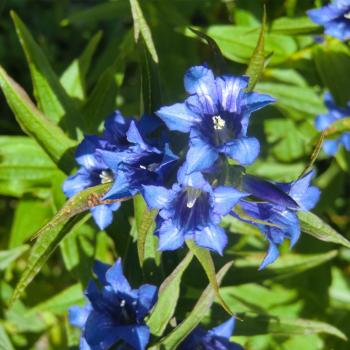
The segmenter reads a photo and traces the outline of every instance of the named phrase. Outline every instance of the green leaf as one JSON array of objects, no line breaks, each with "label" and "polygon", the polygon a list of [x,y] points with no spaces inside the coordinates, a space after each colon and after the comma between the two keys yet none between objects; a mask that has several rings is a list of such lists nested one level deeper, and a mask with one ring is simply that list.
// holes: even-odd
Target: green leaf
[{"label": "green leaf", "polygon": [[152,235],[155,228],[154,220],[157,213],[155,210],[148,210],[147,206],[141,195],[139,195],[134,197],[135,218],[136,222],[137,238],[137,247],[140,266],[143,267],[145,259],[150,257],[149,254],[145,254],[147,236]]},{"label": "green leaf", "polygon": [[287,84],[275,83],[264,83],[266,82],[257,84],[256,90],[262,93],[268,94],[272,96],[277,100],[274,105],[279,108],[283,112],[294,119],[302,121],[307,117],[313,118],[317,115],[326,112],[326,109],[318,94],[310,87],[295,86]]},{"label": "green leaf", "polygon": [[[163,350],[171,350],[175,349],[201,321],[206,314],[209,310],[214,300],[216,293],[211,284],[203,291],[198,301],[190,313],[183,322],[182,322],[172,331],[165,337],[160,341],[160,345],[151,348],[150,350],[162,349]],[[217,285],[220,285],[223,278],[232,265],[232,262],[229,262],[222,267],[216,276],[217,281]]]},{"label": "green leaf", "polygon": [[53,219],[37,232],[36,236],[38,238],[31,250],[26,267],[16,287],[11,300],[11,304],[18,299],[27,286],[38,273],[51,254],[66,235],[74,229],[85,222],[89,217],[83,213],[89,209],[100,204],[106,203],[100,200],[112,184],[108,183],[89,188],[74,195],[53,218]]},{"label": "green leaf", "polygon": [[261,334],[272,334],[282,336],[290,336],[314,334],[322,333],[332,335],[347,341],[346,335],[338,329],[329,324],[315,321],[300,319],[290,319],[277,316],[262,315],[252,316],[243,314],[239,314],[239,317],[242,318],[243,322],[236,322],[235,335],[240,335],[253,336]]},{"label": "green leaf", "polygon": [[199,38],[203,39],[208,45],[209,46],[214,57],[217,70],[222,74],[226,73],[227,69],[227,65],[225,61],[222,53],[217,43],[211,37],[200,31],[193,28],[189,28],[192,32],[196,34]]},{"label": "green leaf", "polygon": [[140,6],[138,0],[129,0],[130,2],[131,10],[134,23],[134,32],[135,42],[137,42],[141,33],[141,37],[142,36],[154,62],[158,63],[158,56],[155,48],[150,29],[145,19]]},{"label": "green leaf", "polygon": [[[259,33],[259,29],[250,27],[226,25],[215,25],[208,28],[207,34],[217,42],[224,56],[236,62],[245,64],[249,63],[258,41]],[[273,56],[271,58],[271,63],[272,65],[281,63],[287,60],[291,54],[297,51],[297,45],[294,39],[288,36],[273,33],[265,35],[265,52],[273,52]],[[188,30],[186,33],[189,34]]]},{"label": "green leaf", "polygon": [[98,22],[120,17],[124,20],[130,16],[130,12],[129,5],[125,0],[116,0],[111,2],[107,2],[95,5],[96,6],[91,5],[85,8],[84,10],[76,11],[68,15],[69,16],[61,21],[61,25],[65,26],[73,24],[78,25],[84,25],[92,24]]},{"label": "green leaf", "polygon": [[9,250],[1,251],[0,252],[0,270],[4,270],[5,269],[14,261],[26,251],[29,249],[29,245],[23,245]]},{"label": "green leaf", "polygon": [[27,314],[31,314],[41,312],[50,312],[56,315],[62,315],[66,314],[69,307],[73,305],[83,305],[85,301],[81,284],[76,284],[69,287],[58,293],[52,297],[44,301],[39,303],[29,310]]},{"label": "green leaf", "polygon": [[29,192],[36,187],[47,188],[51,185],[52,179],[58,171],[55,165],[47,155],[38,145],[35,141],[25,136],[0,136],[0,181],[6,190],[13,188],[15,193],[4,191],[0,185],[0,194],[9,195],[22,196],[25,191]]},{"label": "green leaf", "polygon": [[210,253],[207,249],[197,246],[194,242],[190,240],[186,240],[186,243],[191,252],[194,254],[202,266],[215,293],[217,299],[220,304],[226,311],[228,313],[232,316],[232,311],[222,298],[219,291],[219,285],[218,285],[215,273],[215,268],[213,260]]},{"label": "green leaf", "polygon": [[161,107],[162,97],[160,85],[158,64],[152,61],[151,57],[145,46],[142,40],[139,45],[140,56],[141,62],[141,87],[142,99],[141,114],[145,113],[151,115],[157,110]]},{"label": "green leaf", "polygon": [[350,74],[350,54],[347,46],[338,40],[328,40],[322,45],[315,46],[313,53],[317,69],[325,86],[329,89],[337,104],[345,107],[350,98],[350,90],[348,87],[348,77]]},{"label": "green leaf", "polygon": [[102,31],[98,31],[91,39],[83,52],[79,58],[74,60],[67,68],[63,73],[60,79],[62,85],[66,91],[69,96],[76,98],[80,100],[84,100],[86,93],[86,75],[89,69],[91,62],[93,56],[101,39],[102,35]]},{"label": "green leaf", "polygon": [[178,300],[180,292],[180,287],[182,276],[192,260],[193,256],[192,252],[188,252],[184,259],[180,263],[173,271],[164,281],[161,285],[159,289],[157,302],[153,309],[147,322],[148,327],[150,328],[151,334],[158,336],[162,335],[172,317],[173,317]]},{"label": "green leaf", "polygon": [[306,233],[318,239],[323,241],[330,242],[342,245],[350,249],[350,241],[343,236],[327,224],[324,221],[314,214],[310,212],[306,212],[298,211],[298,217],[300,221],[301,225],[301,230]]},{"label": "green leaf", "polygon": [[307,255],[295,254],[281,255],[274,263],[259,271],[258,269],[263,260],[265,254],[248,253],[244,255],[243,254],[239,254],[237,259],[237,251],[231,247],[226,250],[226,255],[236,258],[235,263],[235,273],[227,276],[226,285],[235,285],[261,281],[271,279],[284,279],[289,277],[309,270],[327,262],[337,256],[337,251],[335,250],[321,254],[313,254]]},{"label": "green leaf", "polygon": [[0,349],[3,350],[15,350],[4,328],[2,324],[0,324]]},{"label": "green leaf", "polygon": [[13,19],[19,39],[26,56],[31,73],[36,100],[38,101],[39,107],[48,118],[55,123],[62,122],[71,133],[75,132],[75,128],[77,124],[77,120],[82,123],[81,117],[73,102],[69,97],[65,91],[39,45],[35,42],[32,36],[24,24],[14,11],[11,11],[11,15]]},{"label": "green leaf", "polygon": [[0,86],[10,107],[15,115],[17,121],[20,125],[24,132],[33,138],[59,167],[66,172],[70,171],[74,165],[74,155],[71,149],[75,146],[75,142],[67,137],[60,128],[45,117],[34,105],[26,93],[6,72],[1,66],[0,69]]},{"label": "green leaf", "polygon": [[272,22],[271,31],[275,33],[291,35],[299,35],[315,33],[320,32],[320,28],[316,23],[312,22],[310,18],[306,16],[301,17],[292,17],[294,18],[286,17],[281,17]]},{"label": "green leaf", "polygon": [[115,101],[117,93],[117,88],[122,80],[118,80],[117,73],[123,76],[125,59],[134,49],[134,45],[132,39],[131,33],[129,30],[125,35],[120,45],[119,52],[111,66],[107,67],[102,73],[90,95],[88,97],[82,109],[84,115],[86,120],[86,124],[88,132],[96,132],[100,124],[104,119],[106,115],[115,109],[116,105]]},{"label": "green leaf", "polygon": [[248,91],[252,91],[256,84],[259,80],[261,76],[264,69],[265,61],[265,43],[266,21],[266,8],[264,5],[264,11],[261,28],[257,43],[250,60],[247,69],[246,73],[249,77],[249,84],[247,88]]}]

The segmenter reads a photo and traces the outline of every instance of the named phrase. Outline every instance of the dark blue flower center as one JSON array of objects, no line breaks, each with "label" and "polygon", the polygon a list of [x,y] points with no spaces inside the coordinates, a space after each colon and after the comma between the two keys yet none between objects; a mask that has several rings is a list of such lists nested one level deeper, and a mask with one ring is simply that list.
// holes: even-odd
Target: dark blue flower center
[{"label": "dark blue flower center", "polygon": [[242,128],[241,123],[241,117],[236,114],[223,111],[216,115],[205,115],[199,129],[201,133],[203,138],[207,140],[212,146],[220,146],[232,140],[237,137],[240,132]]},{"label": "dark blue flower center", "polygon": [[192,187],[187,187],[180,192],[175,201],[174,206],[175,206],[176,218],[178,228],[182,229],[186,231],[194,231],[199,228],[206,227],[208,222],[209,216],[210,207],[209,200],[209,195],[208,193]]}]

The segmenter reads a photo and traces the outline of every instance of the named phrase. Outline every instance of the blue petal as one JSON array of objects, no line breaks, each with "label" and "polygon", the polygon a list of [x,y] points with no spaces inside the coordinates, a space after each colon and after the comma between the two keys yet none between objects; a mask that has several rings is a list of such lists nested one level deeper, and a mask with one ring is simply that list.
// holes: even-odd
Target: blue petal
[{"label": "blue petal", "polygon": [[339,139],[335,139],[337,140],[325,140],[323,145],[323,149],[326,154],[330,156],[332,156],[336,154],[338,150],[341,140]]},{"label": "blue petal", "polygon": [[135,121],[131,121],[129,128],[127,132],[127,138],[129,142],[133,143],[138,145],[142,151],[154,152],[160,154],[161,152],[155,147],[153,147],[147,144],[143,139],[136,125]]},{"label": "blue petal", "polygon": [[203,190],[208,190],[210,187],[209,183],[205,180],[204,176],[199,172],[195,172],[189,173],[189,166],[187,162],[185,162],[179,169],[177,173],[177,179],[178,183],[184,186],[194,187],[195,188]]},{"label": "blue petal", "polygon": [[189,132],[191,127],[202,119],[196,115],[187,108],[185,104],[178,103],[173,105],[163,107],[155,113],[164,121],[164,122],[170,130],[178,131],[183,132]]},{"label": "blue petal", "polygon": [[106,274],[111,265],[100,262],[102,261],[96,260],[95,261],[93,267],[93,271],[96,275],[97,276],[99,281],[103,286],[107,285]]},{"label": "blue petal", "polygon": [[138,302],[136,308],[137,316],[140,321],[147,315],[155,303],[157,298],[157,287],[153,285],[147,284],[143,284],[138,290]]},{"label": "blue petal", "polygon": [[117,171],[117,173],[115,177],[115,180],[110,190],[104,195],[103,199],[121,199],[126,198],[131,196],[131,192],[130,183],[127,177],[123,171]]},{"label": "blue petal", "polygon": [[222,152],[242,165],[249,165],[253,163],[259,154],[260,150],[260,146],[259,141],[255,138],[241,137],[243,138],[236,139],[230,142],[223,146]]},{"label": "blue petal", "polygon": [[118,145],[126,145],[126,132],[128,128],[130,123],[130,119],[126,119],[121,115],[120,111],[115,111],[112,116],[107,118],[104,124],[105,130],[103,135],[110,143]]},{"label": "blue petal", "polygon": [[283,207],[288,207],[294,209],[298,209],[299,207],[295,200],[288,195],[284,192],[276,185],[260,178],[255,176],[249,175],[244,175],[243,179],[243,183],[242,183],[244,191],[248,192],[256,197],[276,204]]},{"label": "blue petal", "polygon": [[277,246],[274,243],[270,242],[267,254],[264,259],[262,263],[259,268],[259,270],[261,270],[265,268],[268,265],[272,263],[277,259],[279,255],[279,251]]},{"label": "blue petal", "polygon": [[213,194],[214,206],[213,211],[223,216],[228,214],[234,207],[242,197],[248,196],[250,194],[240,192],[232,187],[226,186],[219,186],[214,190]]},{"label": "blue petal", "polygon": [[240,113],[241,109],[241,100],[245,92],[244,90],[248,85],[249,78],[244,76],[240,77],[228,76],[221,76],[216,79],[217,89],[218,93],[218,97],[223,110],[234,113]]},{"label": "blue petal", "polygon": [[92,309],[91,305],[89,304],[88,304],[83,307],[77,306],[73,306],[69,308],[68,312],[69,322],[75,327],[82,329],[85,325],[87,319]]},{"label": "blue petal", "polygon": [[[109,204],[102,204],[91,209],[91,212],[95,222],[100,229],[103,230],[112,223],[113,219],[113,212]],[[119,204],[118,202],[119,206],[120,208],[120,202]]]},{"label": "blue petal", "polygon": [[205,66],[194,66],[187,70],[184,77],[184,84],[186,91],[190,94],[216,94],[216,89],[214,75],[212,71]]},{"label": "blue petal", "polygon": [[326,34],[334,37],[339,39],[340,40],[344,41],[349,39],[350,38],[348,29],[349,25],[346,21],[336,19],[336,20],[333,21],[324,25],[326,26],[325,32]]},{"label": "blue petal", "polygon": [[207,143],[200,138],[196,136],[197,137],[191,137],[190,142],[190,147],[187,154],[186,158],[187,168],[188,173],[194,172],[207,169],[212,166],[217,159],[218,158],[218,154],[217,150]]},{"label": "blue petal", "polygon": [[241,103],[245,106],[244,107],[245,112],[251,113],[260,109],[272,103],[276,102],[276,99],[266,94],[262,94],[255,92],[247,92],[244,97],[244,101]]},{"label": "blue petal", "polygon": [[328,127],[335,121],[338,119],[334,116],[330,114],[324,114],[316,117],[315,122],[315,128],[320,131],[322,131],[326,129]]},{"label": "blue petal", "polygon": [[203,247],[214,251],[221,255],[223,254],[223,251],[226,246],[228,241],[227,236],[223,228],[216,225],[210,224],[210,225],[195,233],[195,240],[196,244]]},{"label": "blue petal", "polygon": [[88,344],[84,336],[81,336],[79,346],[79,350],[92,350],[90,346]]},{"label": "blue petal", "polygon": [[208,114],[215,114],[218,112],[217,107],[218,96],[217,93],[217,88],[213,73],[211,70],[204,66],[196,66],[189,69],[186,73],[184,79],[185,88],[188,93],[192,94],[196,94],[200,106],[203,113]]},{"label": "blue petal", "polygon": [[128,282],[123,273],[122,266],[122,262],[120,258],[115,262],[115,263],[106,273],[106,280],[116,293],[119,292],[128,294],[131,290],[131,288]]},{"label": "blue petal", "polygon": [[117,170],[120,163],[127,161],[129,156],[130,156],[130,152],[128,151],[116,151],[112,152],[112,151],[99,150],[98,153],[101,157],[108,168],[115,170]]},{"label": "blue petal", "polygon": [[222,324],[214,328],[210,331],[210,333],[220,337],[229,339],[232,336],[235,324],[235,319],[236,318],[232,317],[231,318]]},{"label": "blue petal", "polygon": [[96,158],[96,154],[95,152],[98,147],[102,147],[101,142],[102,142],[97,136],[93,136],[87,135],[84,139],[78,146],[76,152],[76,160],[78,164],[90,170],[90,169],[103,168],[104,166],[103,162],[102,162]]},{"label": "blue petal", "polygon": [[341,11],[335,7],[330,5],[328,5],[318,9],[307,10],[307,15],[309,16],[312,21],[318,24],[325,24],[325,23],[333,20],[342,15]]},{"label": "blue petal", "polygon": [[168,221],[164,221],[160,227],[158,232],[159,236],[159,244],[158,249],[159,251],[170,250],[175,250],[182,246],[184,242],[184,236],[182,232],[176,227],[172,224],[170,220],[166,220]]},{"label": "blue petal", "polygon": [[93,349],[106,350],[116,343],[119,338],[120,340],[120,334],[116,331],[116,327],[115,323],[111,317],[106,313],[104,313],[93,310],[90,314],[87,320],[84,331],[84,336],[89,346]]},{"label": "blue petal", "polygon": [[135,350],[145,350],[148,343],[149,342],[150,332],[148,327],[144,325],[133,325],[131,326],[123,326],[115,327],[114,332],[118,334],[118,338],[122,339],[128,344]]},{"label": "blue petal", "polygon": [[349,132],[345,132],[341,137],[341,141],[347,151],[350,151],[350,134]]},{"label": "blue petal", "polygon": [[65,195],[70,198],[71,197],[77,193],[87,188],[95,185],[92,180],[88,171],[84,168],[80,168],[75,175],[70,176],[65,180],[63,184],[62,189]]},{"label": "blue petal", "polygon": [[159,186],[147,185],[143,185],[143,195],[148,206],[153,209],[154,208],[161,209],[167,207],[174,198],[174,192],[163,187]]},{"label": "blue petal", "polygon": [[320,188],[314,187],[316,186],[311,186],[306,192],[303,196],[301,200],[301,208],[304,210],[310,210],[314,208],[318,202],[320,198],[321,193],[319,189]]}]

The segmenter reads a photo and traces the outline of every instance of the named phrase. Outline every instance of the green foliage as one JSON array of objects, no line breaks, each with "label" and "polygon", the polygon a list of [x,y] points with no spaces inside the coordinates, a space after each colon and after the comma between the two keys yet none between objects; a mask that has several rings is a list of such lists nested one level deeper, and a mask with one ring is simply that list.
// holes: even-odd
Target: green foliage
[{"label": "green foliage", "polygon": [[[341,148],[333,160],[326,158],[321,146],[324,139],[333,139],[350,130],[349,117],[335,122],[321,135],[314,127],[315,116],[326,112],[322,93],[330,90],[339,105],[344,106],[350,99],[349,79],[350,73],[349,45],[328,37],[320,44],[313,37],[322,33],[322,29],[307,18],[304,11],[314,6],[314,1],[267,2],[266,14],[261,3],[252,1],[174,0],[77,2],[69,3],[56,0],[49,3],[22,1],[4,3],[1,14],[4,29],[0,34],[0,86],[5,100],[1,105],[0,172],[0,349],[74,349],[78,342],[78,333],[67,325],[67,308],[84,303],[83,291],[92,275],[91,269],[95,258],[111,264],[121,255],[129,279],[133,282],[157,283],[159,287],[158,300],[146,321],[152,333],[150,349],[173,350],[201,322],[209,329],[227,319],[233,311],[238,317],[234,340],[253,350],[348,349],[347,338],[350,334],[349,237],[350,228],[348,179],[350,171],[350,155]],[[150,211],[140,194],[117,212],[112,226],[100,233],[88,214],[88,209],[105,202],[101,199],[111,184],[102,185],[83,191],[67,201],[62,192],[62,181],[75,169],[74,151],[84,134],[97,133],[106,117],[117,108],[127,115],[151,114],[163,104],[170,104],[183,95],[183,73],[188,67],[205,62],[222,73],[247,74],[250,78],[249,89],[270,95],[277,99],[275,105],[253,114],[249,132],[262,140],[261,158],[246,171],[276,181],[293,181],[312,168],[316,170],[316,183],[322,190],[321,202],[314,212],[298,212],[303,235],[293,250],[282,244],[280,259],[262,271],[258,270],[268,245],[258,228],[229,216],[221,223],[229,235],[230,243],[223,257],[212,254],[189,241],[180,251],[161,254],[157,249],[158,239],[154,232],[156,211]]]}]

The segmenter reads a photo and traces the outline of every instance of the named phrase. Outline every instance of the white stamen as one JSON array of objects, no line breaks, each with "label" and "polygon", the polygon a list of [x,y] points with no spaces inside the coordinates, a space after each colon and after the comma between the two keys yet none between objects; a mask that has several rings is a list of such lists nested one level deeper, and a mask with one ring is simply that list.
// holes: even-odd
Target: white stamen
[{"label": "white stamen", "polygon": [[349,19],[350,19],[350,11],[348,12],[345,14],[344,13],[344,18]]},{"label": "white stamen", "polygon": [[120,306],[123,308],[125,306],[126,302],[127,301],[123,300],[120,302]]},{"label": "white stamen", "polygon": [[194,205],[196,201],[196,197],[195,199],[191,199],[193,200],[187,202],[187,206],[188,208],[192,208]]},{"label": "white stamen", "polygon": [[225,127],[226,121],[223,119],[222,119],[220,115],[216,115],[212,117],[213,125],[215,130],[221,130]]},{"label": "white stamen", "polygon": [[148,169],[145,167],[147,166],[142,165],[139,166],[139,167],[144,170]]},{"label": "white stamen", "polygon": [[113,181],[113,175],[110,170],[102,170],[100,174],[99,175],[100,179],[101,177],[101,184],[103,184],[108,183]]}]

